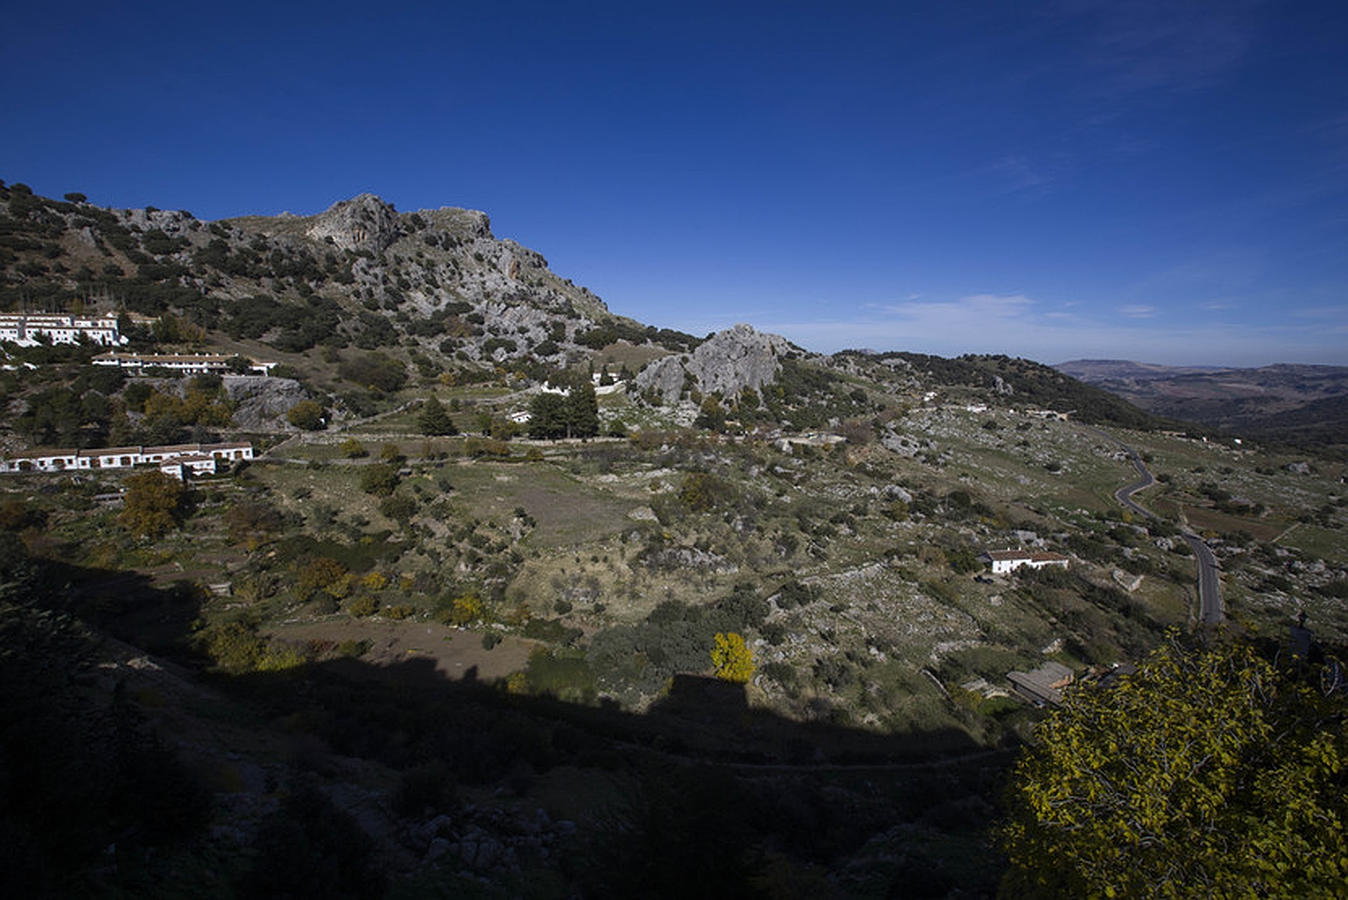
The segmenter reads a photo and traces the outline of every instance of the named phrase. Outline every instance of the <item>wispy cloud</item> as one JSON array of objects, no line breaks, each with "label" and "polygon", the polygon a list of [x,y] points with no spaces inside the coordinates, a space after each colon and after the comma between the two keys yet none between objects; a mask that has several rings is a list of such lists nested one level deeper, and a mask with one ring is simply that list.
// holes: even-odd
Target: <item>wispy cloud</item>
[{"label": "wispy cloud", "polygon": [[1078,169],[1072,154],[1059,150],[1049,153],[1007,153],[969,171],[965,176],[986,186],[987,192],[993,196],[1026,195],[1033,197],[1051,192],[1062,182],[1071,178]]},{"label": "wispy cloud", "polygon": [[1338,305],[1334,306],[1305,307],[1298,309],[1292,310],[1291,315],[1297,318],[1321,321],[1341,321],[1348,322],[1348,305]]},{"label": "wispy cloud", "polygon": [[1086,19],[1091,25],[1087,40],[1080,47],[1085,65],[1101,74],[1094,86],[1098,91],[1119,98],[1150,91],[1185,92],[1204,89],[1225,80],[1240,65],[1259,30],[1254,11],[1259,4],[1250,0],[1224,0],[1214,3],[1176,3],[1165,0],[1065,0],[1058,7],[1065,14]]},{"label": "wispy cloud", "polygon": [[1154,317],[1157,311],[1154,306],[1139,304],[1130,304],[1119,307],[1118,312],[1125,317],[1139,319],[1145,319]]},{"label": "wispy cloud", "polygon": [[1002,320],[1020,317],[1029,312],[1034,303],[1032,299],[1021,294],[1000,295],[983,293],[969,296],[946,302],[909,300],[883,308],[901,320],[946,324],[986,322],[990,319]]},{"label": "wispy cloud", "polygon": [[981,293],[948,300],[897,301],[877,309],[867,309],[858,319],[759,320],[754,327],[783,335],[809,349],[827,353],[848,347],[908,350],[952,356],[970,352],[1011,354],[1053,363],[1075,358],[1119,358],[1171,364],[1214,365],[1263,365],[1275,362],[1348,364],[1348,345],[1341,336],[1348,330],[1348,306],[1306,307],[1291,315],[1255,326],[1245,323],[1214,321],[1210,317],[1198,322],[1157,317],[1155,308],[1139,304],[1114,310],[1132,309],[1132,315],[1100,318],[1063,312],[1059,303],[1050,307],[1021,293]]},{"label": "wispy cloud", "polygon": [[998,189],[1001,193],[1015,193],[1043,188],[1055,180],[1054,176],[1041,167],[1031,163],[1027,157],[1020,155],[1003,157],[988,165],[983,171],[998,181],[1000,185]]}]

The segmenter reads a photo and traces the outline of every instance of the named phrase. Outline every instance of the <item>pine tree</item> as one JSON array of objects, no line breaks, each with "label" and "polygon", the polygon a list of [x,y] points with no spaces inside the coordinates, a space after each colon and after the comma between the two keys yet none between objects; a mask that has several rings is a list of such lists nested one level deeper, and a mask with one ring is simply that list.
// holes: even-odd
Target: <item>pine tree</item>
[{"label": "pine tree", "polygon": [[598,434],[599,428],[597,398],[592,381],[586,380],[577,383],[572,389],[567,403],[566,414],[567,437],[592,437]]},{"label": "pine tree", "polygon": [[418,419],[418,424],[422,433],[429,436],[453,435],[458,433],[451,419],[435,395],[432,395],[424,405]]}]

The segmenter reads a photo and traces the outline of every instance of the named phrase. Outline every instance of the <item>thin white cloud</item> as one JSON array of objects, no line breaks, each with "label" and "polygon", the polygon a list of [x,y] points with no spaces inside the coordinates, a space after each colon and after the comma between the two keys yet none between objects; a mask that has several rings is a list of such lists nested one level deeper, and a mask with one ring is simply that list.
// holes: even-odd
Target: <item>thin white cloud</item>
[{"label": "thin white cloud", "polygon": [[963,321],[976,322],[991,318],[1000,319],[1012,318],[1025,315],[1035,303],[1032,299],[1021,294],[1001,295],[984,293],[968,296],[951,301],[930,301],[918,302],[910,300],[883,308],[897,317],[911,321],[942,322],[952,324]]},{"label": "thin white cloud", "polygon": [[1129,304],[1119,308],[1118,312],[1122,315],[1129,318],[1142,319],[1151,318],[1155,316],[1157,311],[1154,306],[1139,304]]},{"label": "thin white cloud", "polygon": [[1034,165],[1024,156],[1016,155],[1004,157],[988,165],[984,170],[1000,182],[1000,190],[1005,193],[1013,193],[1042,188],[1054,181],[1054,176],[1038,166]]},{"label": "thin white cloud", "polygon": [[1343,320],[1348,321],[1348,306],[1323,306],[1319,307],[1308,307],[1290,311],[1292,316],[1299,318],[1323,321],[1330,320]]},{"label": "thin white cloud", "polygon": [[825,352],[864,347],[880,350],[902,350],[952,356],[968,353],[1009,354],[1052,364],[1076,358],[1131,359],[1176,365],[1255,366],[1283,362],[1348,365],[1348,346],[1341,336],[1346,326],[1321,322],[1258,328],[1231,324],[1208,324],[1161,328],[1138,319],[1136,324],[1082,320],[1066,322],[1035,315],[1012,315],[979,322],[968,308],[952,302],[937,310],[935,303],[918,316],[858,321],[755,321],[758,329],[779,334],[812,351]]},{"label": "thin white cloud", "polygon": [[1260,30],[1254,10],[1258,3],[1227,0],[1217,3],[1178,3],[1155,0],[1066,0],[1058,7],[1069,15],[1087,19],[1092,27],[1087,40],[1080,47],[1083,64],[1099,73],[1099,80],[1092,85],[1094,91],[1117,99],[1152,91],[1185,92],[1204,89],[1226,80],[1239,67]]}]

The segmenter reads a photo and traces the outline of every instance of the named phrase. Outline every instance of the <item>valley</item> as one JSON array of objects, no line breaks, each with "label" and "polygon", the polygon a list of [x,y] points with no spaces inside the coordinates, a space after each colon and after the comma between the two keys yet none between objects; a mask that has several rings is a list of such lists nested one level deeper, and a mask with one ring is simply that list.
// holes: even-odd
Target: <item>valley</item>
[{"label": "valley", "polygon": [[[1183,428],[1028,359],[847,351],[825,357],[743,324],[702,338],[631,321],[548,267],[541,254],[493,236],[484,213],[451,209],[402,213],[366,194],[317,215],[200,222],[184,211],[114,210],[41,198],[12,184],[0,191],[0,299],[18,313],[97,310],[115,316],[131,350],[274,362],[269,374],[111,371],[91,361],[109,349],[89,338],[6,343],[0,442],[8,459],[42,449],[239,441],[253,454],[182,481],[143,468],[0,473],[0,591],[12,633],[50,633],[5,663],[39,691],[37,672],[71,671],[70,703],[115,713],[169,749],[199,793],[180,793],[193,837],[181,846],[138,830],[113,875],[99,866],[97,840],[57,833],[43,852],[102,890],[195,883],[209,867],[220,889],[279,890],[302,847],[272,841],[287,826],[317,845],[323,817],[355,822],[313,858],[346,857],[351,883],[393,885],[399,896],[565,896],[578,883],[594,896],[631,896],[632,886],[697,867],[706,879],[780,879],[838,896],[880,897],[906,881],[991,897],[1005,863],[989,837],[1007,771],[1046,711],[1015,692],[1007,674],[1057,663],[1083,682],[1105,677],[1216,616],[1200,612],[1191,535],[1214,553],[1227,628],[1277,645],[1300,613],[1326,647],[1348,643],[1348,503],[1342,457]],[[1006,548],[1056,552],[1070,565],[992,576],[979,556]],[[1154,519],[1119,503],[1140,462],[1156,480],[1136,498]]]}]

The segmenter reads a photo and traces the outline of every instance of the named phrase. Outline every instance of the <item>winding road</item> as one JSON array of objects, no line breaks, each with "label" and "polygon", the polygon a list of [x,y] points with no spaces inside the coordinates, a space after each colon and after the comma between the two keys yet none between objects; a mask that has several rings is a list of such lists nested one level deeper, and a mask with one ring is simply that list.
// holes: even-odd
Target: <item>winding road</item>
[{"label": "winding road", "polygon": [[[1198,534],[1185,526],[1181,526],[1181,535],[1194,553],[1197,567],[1197,585],[1199,601],[1198,621],[1203,627],[1214,627],[1221,624],[1224,618],[1224,611],[1220,592],[1219,569],[1215,555]],[[1155,485],[1155,479],[1134,449],[1101,429],[1090,428],[1115,443],[1125,451],[1140,477],[1139,481],[1119,489],[1114,494],[1117,501],[1126,508],[1146,518],[1159,519],[1153,513],[1133,500],[1133,493]]]}]

